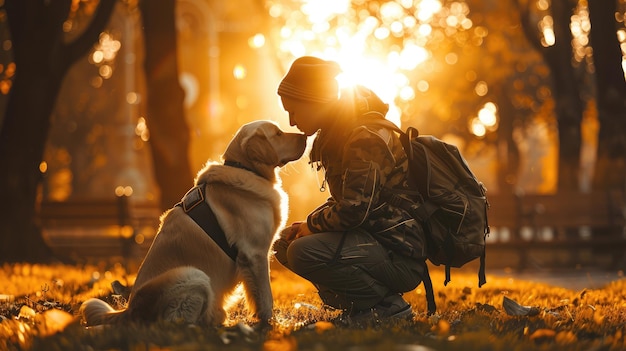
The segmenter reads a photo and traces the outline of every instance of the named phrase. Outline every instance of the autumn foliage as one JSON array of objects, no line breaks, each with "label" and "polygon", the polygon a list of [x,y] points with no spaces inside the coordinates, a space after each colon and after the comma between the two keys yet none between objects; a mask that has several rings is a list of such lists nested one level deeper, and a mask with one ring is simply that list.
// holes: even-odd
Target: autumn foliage
[{"label": "autumn foliage", "polygon": [[271,330],[260,332],[250,325],[244,304],[236,290],[229,308],[229,324],[221,328],[208,330],[192,326],[164,324],[84,328],[75,314],[81,302],[90,297],[100,297],[121,309],[126,301],[122,296],[112,293],[111,283],[116,280],[125,285],[132,284],[134,277],[120,265],[102,266],[82,266],[17,264],[4,266],[0,271],[0,350],[49,349],[120,349],[143,350],[181,349],[226,350],[344,350],[352,348],[363,350],[521,350],[530,349],[555,350],[623,350],[626,346],[626,280],[617,280],[599,289],[572,290],[508,277],[488,276],[487,286],[477,289],[475,272],[453,271],[452,281],[447,287],[443,287],[443,273],[436,268],[431,270],[438,304],[438,314],[427,317],[424,291],[421,286],[404,296],[413,306],[415,315],[412,320],[386,323],[365,327],[339,327],[329,322],[338,312],[323,308],[312,284],[276,266],[272,271],[272,284],[275,301],[275,320]]}]

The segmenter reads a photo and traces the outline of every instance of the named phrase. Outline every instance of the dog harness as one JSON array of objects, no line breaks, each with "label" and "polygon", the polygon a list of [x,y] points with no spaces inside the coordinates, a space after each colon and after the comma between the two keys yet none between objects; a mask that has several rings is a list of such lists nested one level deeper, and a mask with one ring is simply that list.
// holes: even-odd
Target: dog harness
[{"label": "dog harness", "polygon": [[205,188],[207,183],[200,183],[188,191],[176,206],[182,207],[185,213],[193,219],[218,246],[235,262],[238,254],[236,246],[229,244],[223,230],[219,224],[215,215],[208,203],[205,201],[206,197]]}]

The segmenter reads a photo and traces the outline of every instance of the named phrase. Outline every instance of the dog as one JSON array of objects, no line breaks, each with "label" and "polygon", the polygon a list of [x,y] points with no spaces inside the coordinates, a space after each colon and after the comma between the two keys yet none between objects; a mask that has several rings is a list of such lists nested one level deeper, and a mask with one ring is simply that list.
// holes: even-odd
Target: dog
[{"label": "dog", "polygon": [[[160,320],[196,325],[219,326],[225,322],[224,298],[242,281],[249,310],[261,324],[268,326],[272,317],[273,303],[269,273],[270,248],[285,224],[288,204],[287,197],[281,186],[278,170],[284,165],[301,157],[306,147],[305,134],[284,132],[272,121],[255,121],[244,125],[238,130],[222,156],[223,164],[209,161],[197,175],[192,190],[186,194],[181,203],[163,213],[157,234],[139,269],[125,310],[116,311],[104,301],[92,297],[81,305],[80,313],[86,326],[134,321],[150,323]],[[223,233],[222,242],[213,237],[216,230],[205,231],[187,211],[189,207],[194,208],[207,205],[211,209]]]}]

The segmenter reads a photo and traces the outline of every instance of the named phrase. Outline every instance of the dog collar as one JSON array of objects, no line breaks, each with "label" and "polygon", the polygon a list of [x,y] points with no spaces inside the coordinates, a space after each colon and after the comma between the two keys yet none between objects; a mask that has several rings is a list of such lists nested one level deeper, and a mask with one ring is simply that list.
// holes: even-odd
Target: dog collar
[{"label": "dog collar", "polygon": [[235,161],[226,160],[225,162],[224,160],[224,165],[237,168],[246,170],[255,174],[260,177],[264,178],[262,175],[255,170],[245,166],[239,162]]}]

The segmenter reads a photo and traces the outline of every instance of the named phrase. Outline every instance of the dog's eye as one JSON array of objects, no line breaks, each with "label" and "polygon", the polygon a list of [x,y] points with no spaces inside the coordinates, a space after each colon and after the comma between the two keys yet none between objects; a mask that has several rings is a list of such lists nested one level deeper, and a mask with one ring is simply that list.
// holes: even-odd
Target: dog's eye
[{"label": "dog's eye", "polygon": [[276,134],[276,136],[282,136],[283,134],[283,132],[281,131],[277,131]]}]

